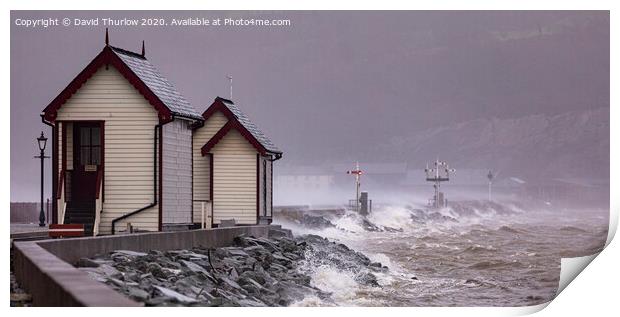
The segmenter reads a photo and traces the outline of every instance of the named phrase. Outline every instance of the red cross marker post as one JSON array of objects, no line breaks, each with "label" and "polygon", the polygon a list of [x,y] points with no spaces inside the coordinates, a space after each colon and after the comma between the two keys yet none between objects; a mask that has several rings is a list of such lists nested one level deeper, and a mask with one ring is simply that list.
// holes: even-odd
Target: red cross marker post
[{"label": "red cross marker post", "polygon": [[355,170],[353,170],[347,171],[347,174],[355,175],[356,179],[356,205],[355,203],[356,212],[359,212],[360,198],[360,178],[363,173],[361,169],[360,171],[359,165],[359,161],[358,163],[357,161]]}]

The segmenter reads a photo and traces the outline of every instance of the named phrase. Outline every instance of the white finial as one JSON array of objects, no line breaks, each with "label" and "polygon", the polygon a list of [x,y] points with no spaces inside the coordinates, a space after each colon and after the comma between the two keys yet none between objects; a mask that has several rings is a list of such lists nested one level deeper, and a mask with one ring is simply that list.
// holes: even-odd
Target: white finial
[{"label": "white finial", "polygon": [[228,75],[226,76],[229,81],[230,89],[230,99],[232,102],[233,94],[233,79],[232,75]]}]

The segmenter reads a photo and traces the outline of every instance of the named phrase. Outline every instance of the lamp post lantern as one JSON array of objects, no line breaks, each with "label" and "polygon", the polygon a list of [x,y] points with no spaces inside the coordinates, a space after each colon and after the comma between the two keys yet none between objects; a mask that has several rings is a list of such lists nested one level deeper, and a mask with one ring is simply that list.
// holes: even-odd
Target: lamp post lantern
[{"label": "lamp post lantern", "polygon": [[47,139],[41,131],[41,135],[36,139],[40,150],[40,155],[33,158],[40,158],[41,170],[41,182],[40,205],[39,226],[44,227],[46,218],[45,216],[43,204],[44,198],[44,159],[50,157],[44,155]]}]

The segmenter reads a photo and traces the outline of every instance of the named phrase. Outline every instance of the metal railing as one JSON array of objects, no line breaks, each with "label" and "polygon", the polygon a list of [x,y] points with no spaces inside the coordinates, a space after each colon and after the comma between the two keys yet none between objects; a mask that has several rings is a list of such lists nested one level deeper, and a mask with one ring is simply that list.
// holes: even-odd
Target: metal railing
[{"label": "metal railing", "polygon": [[[349,201],[348,208],[353,211],[359,212],[359,208],[360,210],[362,206],[361,201],[360,203],[356,203],[356,199],[350,199]],[[368,211],[369,213],[372,212],[372,201],[370,198],[368,201]]]},{"label": "metal railing", "polygon": [[57,203],[56,205],[59,211],[58,219],[57,220],[59,224],[64,224],[64,219],[65,215],[66,207],[65,193],[63,189],[63,186],[65,182],[65,171],[63,168],[60,172],[58,182],[56,197]]},{"label": "metal railing", "polygon": [[60,224],[64,224],[65,213],[66,213],[67,204],[64,200],[62,204],[61,215],[59,215],[58,223]]},{"label": "metal railing", "polygon": [[96,185],[96,192],[95,190],[96,195],[95,198],[98,199],[100,198],[102,186],[103,175],[103,171],[100,167],[97,172]]},{"label": "metal railing", "polygon": [[210,228],[211,224],[213,205],[212,201],[208,200],[193,200],[193,202],[200,202],[201,204],[201,229],[203,229],[207,228],[207,223]]},{"label": "metal railing", "polygon": [[103,204],[103,185],[102,187],[103,172],[100,168],[97,173],[96,189],[95,202],[95,220],[93,226],[93,236],[97,236],[99,233],[99,227],[100,223]]},{"label": "metal railing", "polygon": [[64,196],[63,186],[65,182],[65,170],[63,169],[61,169],[58,180],[57,188],[56,199],[60,199],[63,195]]}]

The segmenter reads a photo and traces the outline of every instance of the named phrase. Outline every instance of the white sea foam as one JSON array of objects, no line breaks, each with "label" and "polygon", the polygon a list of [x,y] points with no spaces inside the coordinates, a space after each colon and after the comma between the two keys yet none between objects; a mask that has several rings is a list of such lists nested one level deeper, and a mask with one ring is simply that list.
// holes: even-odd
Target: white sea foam
[{"label": "white sea foam", "polygon": [[399,229],[403,229],[411,226],[411,212],[405,208],[396,206],[388,206],[372,213],[366,218],[371,222],[377,225],[385,227],[389,227]]},{"label": "white sea foam", "polygon": [[352,232],[365,232],[364,228],[360,224],[360,219],[358,215],[352,212],[347,212],[344,216],[334,221],[336,227],[345,231]]},{"label": "white sea foam", "polygon": [[[515,204],[506,204],[483,201],[455,202],[438,213],[449,218],[438,217],[437,211],[421,207],[387,206],[377,207],[365,218],[352,211],[324,215],[335,226],[309,229],[300,223],[291,228],[295,234],[316,234],[344,244],[389,268],[387,272],[372,272],[381,287],[364,286],[356,281],[356,272],[351,272],[328,265],[307,265],[305,273],[310,276],[312,285],[332,294],[330,299],[323,300],[313,295],[293,304],[297,306],[355,306],[391,304],[401,305],[405,303],[430,304],[454,303],[469,304],[467,295],[456,301],[450,299],[452,295],[461,294],[462,288],[485,288],[484,292],[501,292],[489,282],[498,276],[509,273],[517,267],[514,263],[523,263],[524,268],[543,267],[546,263],[544,246],[535,245],[525,250],[515,251],[512,240],[515,235],[527,237],[532,234],[537,234],[543,239],[552,231],[529,226],[530,222],[548,224],[543,218],[557,221],[557,213],[547,213],[528,211],[524,217],[523,210]],[[381,228],[389,227],[403,230],[403,232],[369,232],[365,228],[374,225]],[[561,222],[571,225],[581,218],[562,217]],[[522,303],[516,297],[509,302]],[[392,294],[400,294],[394,298]]]},{"label": "white sea foam", "polygon": [[355,281],[355,273],[344,270],[340,270],[330,265],[320,265],[316,266],[309,262],[302,263],[302,270],[311,277],[311,286],[318,288],[326,292],[331,293],[330,299],[326,301],[319,298],[313,295],[308,296],[301,300],[292,304],[292,306],[326,306],[341,305],[345,306],[358,305],[363,305],[366,300],[358,295],[358,291],[361,285]]}]

